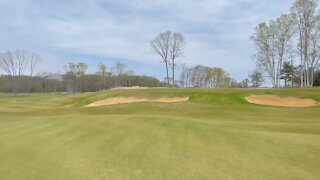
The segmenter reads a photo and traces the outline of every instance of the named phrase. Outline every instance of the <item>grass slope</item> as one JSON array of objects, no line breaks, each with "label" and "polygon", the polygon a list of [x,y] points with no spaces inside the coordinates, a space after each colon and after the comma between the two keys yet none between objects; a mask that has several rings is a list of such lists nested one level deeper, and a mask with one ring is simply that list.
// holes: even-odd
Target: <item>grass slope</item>
[{"label": "grass slope", "polygon": [[[320,175],[320,106],[307,108],[290,108],[255,105],[247,103],[243,98],[248,94],[273,94],[283,96],[292,96],[310,98],[320,100],[320,88],[312,89],[271,89],[266,90],[246,89],[156,89],[134,90],[111,90],[95,93],[89,93],[69,95],[59,94],[24,94],[17,96],[0,93],[0,180],[12,180],[75,179],[79,180],[96,179],[176,179],[295,179],[318,179]],[[144,103],[126,104],[93,108],[82,108],[88,103],[109,97],[133,95],[143,97],[178,96],[190,96],[190,102],[186,103],[163,104],[159,103]]]}]

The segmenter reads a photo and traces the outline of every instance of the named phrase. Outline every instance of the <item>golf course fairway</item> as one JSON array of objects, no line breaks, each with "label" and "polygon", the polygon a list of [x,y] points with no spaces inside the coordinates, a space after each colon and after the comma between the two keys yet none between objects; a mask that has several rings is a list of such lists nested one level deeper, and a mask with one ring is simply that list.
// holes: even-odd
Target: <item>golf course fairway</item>
[{"label": "golf course fairway", "polygon": [[[320,102],[320,88],[293,89],[218,89],[191,88],[187,89],[171,88],[127,89],[108,90],[94,93],[70,94],[57,93],[47,94],[12,94],[0,93],[0,180],[7,180],[117,180],[205,180],[220,179],[269,180],[300,179],[316,180],[320,178],[320,106],[306,107],[281,107],[251,104],[245,100],[246,96],[257,94],[270,94],[280,96],[306,98]],[[189,97],[189,101],[170,103],[148,102],[133,103],[94,107],[86,107],[89,103],[113,97],[159,98],[182,97]]]}]

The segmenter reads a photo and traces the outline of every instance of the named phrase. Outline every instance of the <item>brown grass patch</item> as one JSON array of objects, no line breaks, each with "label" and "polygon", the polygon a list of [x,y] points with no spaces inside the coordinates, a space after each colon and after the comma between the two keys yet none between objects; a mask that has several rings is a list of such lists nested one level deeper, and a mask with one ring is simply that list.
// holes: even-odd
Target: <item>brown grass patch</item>
[{"label": "brown grass patch", "polygon": [[278,106],[287,107],[307,107],[316,106],[320,105],[320,103],[312,99],[306,99],[290,97],[281,97],[274,95],[251,95],[247,97],[244,98],[250,103],[262,105]]},{"label": "brown grass patch", "polygon": [[119,104],[135,103],[142,102],[153,102],[168,103],[187,102],[189,99],[189,97],[170,97],[152,98],[147,98],[129,97],[113,97],[115,98],[110,98],[103,100],[97,101],[87,105],[86,107],[94,107],[110,105]]}]

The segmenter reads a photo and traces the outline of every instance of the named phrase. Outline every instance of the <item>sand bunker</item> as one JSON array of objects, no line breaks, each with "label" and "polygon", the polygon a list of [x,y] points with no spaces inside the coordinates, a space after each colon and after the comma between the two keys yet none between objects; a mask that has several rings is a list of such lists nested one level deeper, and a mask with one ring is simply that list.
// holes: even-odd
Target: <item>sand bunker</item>
[{"label": "sand bunker", "polygon": [[245,98],[248,102],[255,104],[264,105],[276,106],[289,107],[308,107],[320,105],[320,103],[314,100],[310,99],[305,99],[289,97],[281,97],[273,95],[251,95]]},{"label": "sand bunker", "polygon": [[149,88],[147,87],[134,86],[130,87],[121,87],[113,88],[110,90],[124,89],[132,90],[137,89],[145,89]]},{"label": "sand bunker", "polygon": [[109,98],[107,99],[94,102],[86,106],[87,107],[94,107],[110,105],[119,104],[135,103],[140,102],[154,102],[167,103],[186,102],[189,100],[189,97],[170,97],[152,98],[147,98],[129,97],[116,97],[112,98]]}]

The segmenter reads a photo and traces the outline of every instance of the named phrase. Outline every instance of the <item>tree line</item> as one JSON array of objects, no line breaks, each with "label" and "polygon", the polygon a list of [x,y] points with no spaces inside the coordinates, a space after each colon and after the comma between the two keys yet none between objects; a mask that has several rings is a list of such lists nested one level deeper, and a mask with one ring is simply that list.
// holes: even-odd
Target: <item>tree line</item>
[{"label": "tree line", "polygon": [[125,64],[118,62],[108,69],[104,63],[98,64],[96,73],[87,73],[88,66],[85,62],[69,63],[64,66],[64,73],[58,73],[42,72],[35,74],[35,70],[41,61],[40,55],[21,50],[8,51],[4,53],[0,53],[0,67],[7,75],[0,75],[0,92],[12,92],[16,93],[25,92],[65,92],[69,93],[78,92],[91,92],[118,87],[129,87],[133,86],[150,87],[166,87],[164,86],[179,87],[235,87],[239,86],[235,80],[230,77],[228,73],[221,68],[216,67],[212,68],[200,65],[193,67],[182,66],[182,70],[180,74],[180,79],[176,81],[174,71],[177,66],[176,59],[182,56],[185,43],[184,37],[178,33],[172,33],[168,31],[164,34],[172,36],[171,42],[168,51],[169,55],[167,61],[168,68],[170,67],[172,71],[172,77],[167,76],[164,83],[153,77],[142,75],[144,76],[135,75],[134,71],[127,68]]},{"label": "tree line", "polygon": [[311,87],[317,84],[320,54],[320,15],[317,11],[318,5],[316,0],[296,0],[291,9],[291,13],[284,14],[268,23],[264,22],[260,23],[255,29],[253,36],[251,38],[255,44],[257,51],[254,57],[257,66],[255,71],[261,71],[266,74],[274,87],[280,87],[282,82],[284,82],[284,86],[290,86]]},{"label": "tree line", "polygon": [[[34,74],[36,67],[41,60],[40,56],[34,53],[32,53],[22,50],[15,50],[13,51],[8,51],[4,53],[0,53],[0,69],[1,69],[7,74],[7,78],[10,83],[11,81],[12,91],[16,93],[20,91],[22,79],[25,74],[27,70],[31,78]],[[29,81],[27,86],[26,86],[29,90],[31,89]]]},{"label": "tree line", "polygon": [[69,63],[64,66],[64,74],[46,72],[42,72],[34,75],[36,67],[41,61],[40,55],[21,50],[15,50],[13,51],[8,51],[4,53],[0,53],[0,67],[7,75],[0,75],[0,92],[12,92],[16,93],[25,92],[66,92],[70,93],[77,92],[90,92],[113,88],[116,87],[129,87],[133,86],[156,87],[165,86],[166,84],[153,77],[142,75],[135,75],[134,71],[127,68],[125,64],[118,62],[112,67],[108,69],[104,63],[99,63],[96,73],[87,73],[88,66],[85,62]]},{"label": "tree line", "polygon": [[221,68],[217,67],[213,67],[213,68],[201,65],[198,65],[190,68],[184,65],[182,67],[182,71],[180,75],[180,80],[179,82],[180,86],[185,87],[238,87],[239,85],[236,80],[230,77],[230,75]]}]

